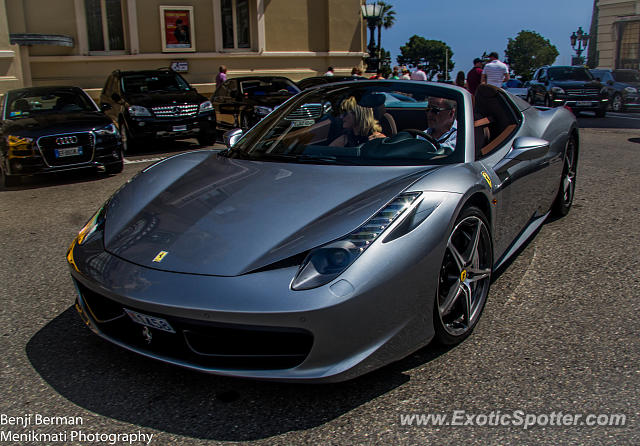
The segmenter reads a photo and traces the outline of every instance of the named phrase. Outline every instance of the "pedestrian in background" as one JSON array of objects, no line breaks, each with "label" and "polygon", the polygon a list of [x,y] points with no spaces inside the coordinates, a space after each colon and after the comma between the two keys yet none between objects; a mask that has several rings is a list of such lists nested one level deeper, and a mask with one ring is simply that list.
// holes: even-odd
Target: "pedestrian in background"
[{"label": "pedestrian in background", "polygon": [[464,71],[459,71],[457,74],[455,82],[455,85],[461,87],[466,88],[465,75]]},{"label": "pedestrian in background", "polygon": [[482,60],[479,58],[475,58],[473,61],[473,67],[467,74],[467,88],[473,96],[474,95],[478,85],[482,82],[482,75],[483,69]]},{"label": "pedestrian in background", "polygon": [[400,77],[399,67],[394,65],[392,73],[390,74],[389,79],[393,79],[397,80],[401,78]]},{"label": "pedestrian in background", "polygon": [[215,80],[216,89],[224,82],[227,80],[227,70],[226,66],[222,65],[219,68],[219,72],[216,77]]},{"label": "pedestrian in background", "polygon": [[332,66],[329,66],[327,69],[327,70],[324,75],[325,76],[334,76],[334,70]]},{"label": "pedestrian in background", "polygon": [[490,61],[484,67],[482,78],[482,83],[486,83],[501,88],[503,83],[508,81],[510,79],[508,66],[499,60],[496,51],[489,54]]},{"label": "pedestrian in background", "polygon": [[405,67],[404,69],[403,67],[401,79],[404,80],[409,80],[411,79],[410,74],[410,70]]},{"label": "pedestrian in background", "polygon": [[425,81],[427,80],[427,76],[423,70],[423,66],[419,64],[416,69],[413,73],[411,73],[410,79],[412,80]]},{"label": "pedestrian in background", "polygon": [[362,76],[362,71],[357,67],[353,67],[351,71],[351,76],[353,77],[357,77]]}]

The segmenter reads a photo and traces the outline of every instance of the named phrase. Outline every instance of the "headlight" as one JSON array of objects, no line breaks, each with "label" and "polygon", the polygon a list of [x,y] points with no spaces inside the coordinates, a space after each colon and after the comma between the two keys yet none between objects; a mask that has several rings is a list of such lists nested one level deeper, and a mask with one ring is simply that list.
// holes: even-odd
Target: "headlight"
[{"label": "headlight", "polygon": [[301,265],[291,285],[292,290],[304,290],[319,287],[331,281],[342,273],[395,221],[413,205],[421,194],[420,192],[411,192],[400,195],[388,204],[368,221],[346,236],[318,248],[313,249],[307,256]]},{"label": "headlight", "polygon": [[128,107],[128,111],[131,116],[138,117],[142,117],[146,116],[148,117],[152,116],[148,109],[144,107],[135,105],[131,105],[133,106]]},{"label": "headlight", "polygon": [[114,124],[110,124],[106,126],[98,129],[95,129],[94,132],[98,135],[104,136],[109,135],[114,136],[118,134],[118,132],[117,128]]},{"label": "headlight", "polygon": [[106,203],[97,211],[79,232],[77,238],[77,244],[81,245],[103,224],[105,216],[106,211]]},{"label": "headlight", "polygon": [[632,87],[625,87],[624,90],[626,93],[635,94],[639,91],[636,88]]},{"label": "headlight", "polygon": [[27,156],[32,155],[33,151],[33,139],[26,137],[12,135],[8,135],[6,139],[9,150],[13,156]]},{"label": "headlight", "polygon": [[562,88],[558,87],[552,87],[551,90],[554,94],[565,94],[565,92]]},{"label": "headlight", "polygon": [[254,109],[255,114],[261,116],[265,116],[272,112],[273,108],[265,106],[255,106]]},{"label": "headlight", "polygon": [[199,111],[200,113],[212,111],[213,110],[213,106],[211,102],[210,101],[206,101],[202,103],[201,102],[199,109]]}]

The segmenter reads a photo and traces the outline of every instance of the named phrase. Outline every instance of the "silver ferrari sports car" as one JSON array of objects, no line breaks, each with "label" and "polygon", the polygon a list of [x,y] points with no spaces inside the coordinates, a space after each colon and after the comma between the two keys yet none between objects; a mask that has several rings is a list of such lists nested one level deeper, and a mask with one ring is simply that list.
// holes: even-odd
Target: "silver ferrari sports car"
[{"label": "silver ferrari sports car", "polygon": [[83,227],[69,249],[67,259],[78,294],[75,307],[88,327],[102,338],[143,356],[208,373],[266,380],[330,382],[347,380],[402,358],[433,340],[443,344],[457,344],[471,333],[485,306],[493,272],[507,261],[552,212],[561,216],[569,211],[574,194],[579,145],[576,117],[566,108],[539,109],[493,86],[482,85],[473,98],[466,90],[445,84],[405,81],[362,81],[329,84],[301,92],[281,105],[243,135],[240,129],[225,133],[228,149],[194,151],[169,157],[141,171],[112,196]]}]

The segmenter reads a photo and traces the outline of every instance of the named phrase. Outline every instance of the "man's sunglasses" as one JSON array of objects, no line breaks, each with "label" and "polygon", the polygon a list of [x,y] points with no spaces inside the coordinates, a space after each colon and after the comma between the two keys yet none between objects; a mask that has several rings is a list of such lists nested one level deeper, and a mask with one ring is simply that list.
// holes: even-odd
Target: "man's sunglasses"
[{"label": "man's sunglasses", "polygon": [[443,111],[448,111],[453,109],[449,108],[441,108],[433,106],[427,107],[427,112],[431,112],[437,115],[439,113]]}]

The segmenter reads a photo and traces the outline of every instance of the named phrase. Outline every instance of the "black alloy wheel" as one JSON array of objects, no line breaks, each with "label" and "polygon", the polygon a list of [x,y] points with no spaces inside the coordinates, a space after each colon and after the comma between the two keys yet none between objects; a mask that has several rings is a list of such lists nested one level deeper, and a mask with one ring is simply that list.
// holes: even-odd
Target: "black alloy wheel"
[{"label": "black alloy wheel", "polygon": [[124,168],[124,155],[123,150],[119,150],[119,155],[120,161],[116,163],[111,164],[105,167],[105,172],[108,174],[117,174],[122,172]]},{"label": "black alloy wheel", "polygon": [[477,323],[484,307],[489,291],[493,262],[492,242],[488,224],[484,215],[480,209],[470,206],[461,212],[448,239],[446,251],[441,267],[433,314],[436,340],[445,346],[459,343],[469,335]]},{"label": "black alloy wheel", "polygon": [[560,217],[567,215],[571,207],[574,198],[577,174],[578,149],[575,137],[570,137],[566,148],[564,160],[563,171],[559,188],[552,210],[553,214]]},{"label": "black alloy wheel", "polygon": [[135,143],[133,138],[130,134],[127,126],[124,119],[125,118],[121,118],[118,125],[121,136],[122,142],[122,150],[123,154],[131,154],[133,151],[133,147]]}]

